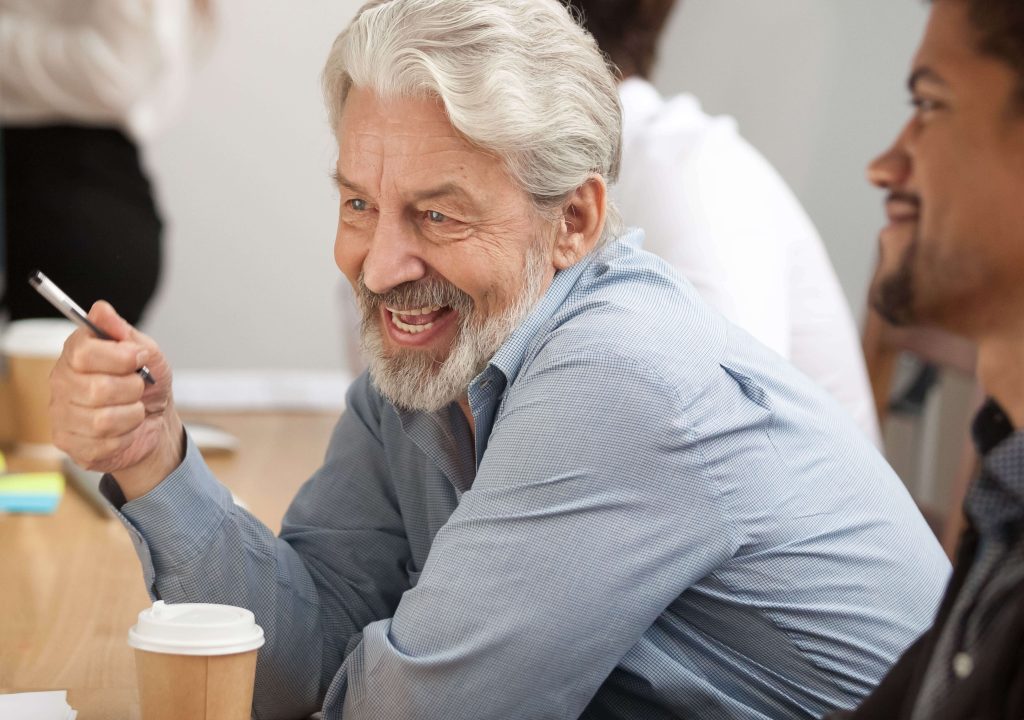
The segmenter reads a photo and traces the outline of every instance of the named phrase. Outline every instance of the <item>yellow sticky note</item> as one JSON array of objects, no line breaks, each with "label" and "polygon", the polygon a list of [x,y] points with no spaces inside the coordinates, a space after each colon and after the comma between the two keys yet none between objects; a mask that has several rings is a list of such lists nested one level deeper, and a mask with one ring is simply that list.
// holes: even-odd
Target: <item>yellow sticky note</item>
[{"label": "yellow sticky note", "polygon": [[47,494],[58,495],[63,493],[65,484],[63,475],[58,472],[36,472],[34,473],[17,473],[0,476],[0,495],[32,495]]}]

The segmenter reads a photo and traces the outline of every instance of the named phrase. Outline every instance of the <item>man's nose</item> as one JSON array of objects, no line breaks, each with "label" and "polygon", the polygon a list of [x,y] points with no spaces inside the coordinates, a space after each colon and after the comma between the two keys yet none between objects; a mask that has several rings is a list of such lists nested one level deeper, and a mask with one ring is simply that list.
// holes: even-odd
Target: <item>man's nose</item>
[{"label": "man's nose", "polygon": [[906,149],[904,131],[896,140],[891,147],[872,161],[867,168],[867,178],[870,183],[880,188],[887,189],[904,186],[910,177],[911,167],[911,159]]},{"label": "man's nose", "polygon": [[420,244],[414,230],[398,216],[381,214],[361,269],[364,284],[372,292],[382,294],[406,282],[413,282],[421,279],[427,274],[427,266],[419,254]]}]

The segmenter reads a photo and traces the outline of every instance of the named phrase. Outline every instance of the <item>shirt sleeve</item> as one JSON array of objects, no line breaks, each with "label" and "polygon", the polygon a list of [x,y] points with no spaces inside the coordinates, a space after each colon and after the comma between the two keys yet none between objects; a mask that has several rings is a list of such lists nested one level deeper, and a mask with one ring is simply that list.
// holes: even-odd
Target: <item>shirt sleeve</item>
[{"label": "shirt sleeve", "polygon": [[0,18],[0,99],[0,116],[14,120],[33,120],[63,117],[89,121],[124,121],[141,96],[150,90],[166,59],[162,51],[167,45],[164,33],[181,23],[166,23],[168,13],[176,7],[183,15],[188,7],[183,0],[97,0],[83,5],[78,14],[86,13],[79,21],[56,22],[40,13],[4,12]]},{"label": "shirt sleeve", "polygon": [[[214,478],[190,439],[184,462],[151,492],[119,507],[136,545],[150,594],[170,602],[215,602],[250,608],[264,631],[266,643],[259,653],[253,711],[256,718],[302,717],[319,709],[328,684],[339,668],[348,643],[368,623],[391,615],[408,583],[406,572],[408,545],[393,493],[389,489],[373,408],[365,382],[357,381],[349,391],[347,408],[333,434],[325,463],[300,491],[285,516],[280,537],[232,501],[230,492]],[[116,503],[118,492],[109,475],[104,482],[105,494]]]},{"label": "shirt sleeve", "polygon": [[567,352],[545,351],[549,361],[532,362],[506,396],[473,485],[436,538],[417,585],[404,595],[393,617],[368,625],[328,693],[324,718],[355,720],[382,718],[467,720],[563,718],[578,717],[618,662],[677,597],[734,552],[737,545],[715,483],[705,476],[700,450],[678,397],[666,383],[631,360],[603,350]]}]

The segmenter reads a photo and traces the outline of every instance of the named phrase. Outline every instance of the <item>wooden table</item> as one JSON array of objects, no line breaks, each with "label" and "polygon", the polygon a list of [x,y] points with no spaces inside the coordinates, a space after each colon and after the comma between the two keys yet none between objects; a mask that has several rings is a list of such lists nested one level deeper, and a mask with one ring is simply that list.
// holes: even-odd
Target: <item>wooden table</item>
[{"label": "wooden table", "polygon": [[[133,653],[125,641],[139,611],[151,603],[143,587],[139,564],[126,531],[118,521],[102,517],[69,485],[58,511],[52,516],[0,515],[0,692],[68,689],[69,703],[79,711],[79,720],[133,720],[139,717]],[[252,512],[276,532],[286,507],[301,484],[321,462],[336,416],[316,414],[203,414],[185,418],[215,424],[238,436],[242,444],[238,453],[207,458],[211,468],[249,507]],[[12,469],[37,469],[36,463],[9,456]]]}]

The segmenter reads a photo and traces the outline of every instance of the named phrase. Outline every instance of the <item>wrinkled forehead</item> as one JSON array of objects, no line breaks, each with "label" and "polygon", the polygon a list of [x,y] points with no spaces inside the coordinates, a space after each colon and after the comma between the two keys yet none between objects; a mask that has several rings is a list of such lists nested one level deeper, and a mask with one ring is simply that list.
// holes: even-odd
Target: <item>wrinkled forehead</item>
[{"label": "wrinkled forehead", "polygon": [[433,96],[417,97],[390,97],[382,96],[369,89],[353,87],[349,93],[335,129],[340,148],[346,149],[346,144],[361,139],[377,138],[381,141],[390,141],[394,143],[445,143],[453,147],[471,149],[471,145],[452,125],[440,100]]},{"label": "wrinkled forehead", "polygon": [[338,168],[343,175],[364,187],[370,188],[383,181],[412,190],[423,184],[458,183],[477,196],[511,189],[513,183],[501,159],[471,142],[453,127],[440,101],[434,97],[382,97],[368,89],[353,87],[339,117],[336,133],[339,147]]}]

